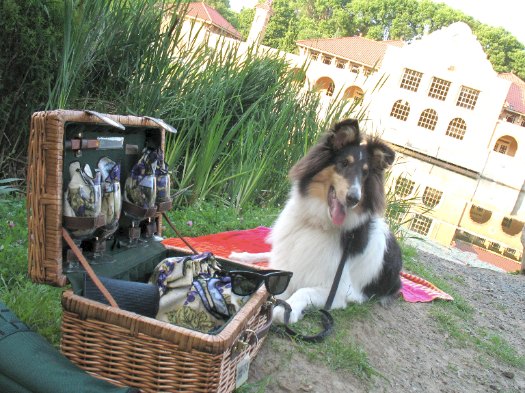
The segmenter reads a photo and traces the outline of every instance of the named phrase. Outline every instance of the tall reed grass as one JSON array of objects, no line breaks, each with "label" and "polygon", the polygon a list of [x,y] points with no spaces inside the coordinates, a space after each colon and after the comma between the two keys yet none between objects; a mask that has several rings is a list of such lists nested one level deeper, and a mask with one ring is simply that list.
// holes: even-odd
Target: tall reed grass
[{"label": "tall reed grass", "polygon": [[287,170],[310,146],[333,119],[348,115],[348,105],[334,99],[328,106],[327,115],[320,119],[318,113],[321,98],[317,93],[306,91],[286,62],[275,54],[256,55],[256,48],[241,52],[239,46],[220,41],[212,47],[184,41],[180,16],[185,10],[185,4],[178,2],[171,4],[148,0],[82,1],[66,0],[65,40],[61,67],[57,82],[52,90],[48,104],[48,108],[89,108],[104,112],[125,113],[161,117],[179,130],[177,135],[170,135],[167,140],[166,159],[172,169],[175,188],[190,190],[178,197],[178,203],[192,203],[198,200],[218,199],[238,208],[254,203],[274,203],[283,199],[287,192]]}]

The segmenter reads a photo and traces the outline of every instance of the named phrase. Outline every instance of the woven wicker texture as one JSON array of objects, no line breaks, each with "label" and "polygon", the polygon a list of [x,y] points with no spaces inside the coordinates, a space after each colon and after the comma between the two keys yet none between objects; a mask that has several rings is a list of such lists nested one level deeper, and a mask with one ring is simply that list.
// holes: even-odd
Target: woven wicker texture
[{"label": "woven wicker texture", "polygon": [[[83,123],[103,126],[104,122],[97,117],[82,111],[58,110],[57,111],[41,112],[34,113],[32,117],[28,153],[27,192],[28,250],[28,272],[31,279],[35,282],[64,286],[67,281],[62,269],[62,205],[63,183],[64,149],[64,136],[67,123]],[[164,148],[165,134],[158,124],[144,117],[107,115],[111,119],[120,123],[124,126],[158,128],[161,133],[161,147]],[[161,221],[160,215],[156,218]]]},{"label": "woven wicker texture", "polygon": [[[265,303],[268,295],[263,286],[217,335],[208,335],[103,305],[76,295],[69,291],[64,292],[62,299],[63,310],[61,349],[65,356],[85,370],[104,379],[124,385],[136,387],[145,392],[230,392],[235,389],[237,364],[248,355],[253,359],[265,339],[256,340],[253,332],[258,330],[268,322]],[[244,345],[239,341],[245,341],[249,345]]]}]

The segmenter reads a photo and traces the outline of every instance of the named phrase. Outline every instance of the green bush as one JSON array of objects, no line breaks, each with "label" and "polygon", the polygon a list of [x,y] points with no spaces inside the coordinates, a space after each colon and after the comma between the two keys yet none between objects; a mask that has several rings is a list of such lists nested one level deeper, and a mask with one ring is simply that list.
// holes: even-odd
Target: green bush
[{"label": "green bush", "polygon": [[62,0],[1,0],[0,8],[0,81],[0,173],[21,177],[25,171],[29,127],[31,113],[45,108],[50,87],[54,83],[62,41]]}]

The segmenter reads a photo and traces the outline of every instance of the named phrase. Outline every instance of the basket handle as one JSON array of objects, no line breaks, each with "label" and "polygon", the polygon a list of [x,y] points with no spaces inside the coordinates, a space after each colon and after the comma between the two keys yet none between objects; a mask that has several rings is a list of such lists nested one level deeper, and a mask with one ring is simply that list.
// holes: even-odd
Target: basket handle
[{"label": "basket handle", "polygon": [[119,308],[116,302],[113,297],[107,289],[102,283],[92,268],[89,263],[83,255],[81,251],[72,239],[68,231],[64,228],[62,228],[62,235],[64,239],[74,254],[79,260],[81,264],[93,282],[103,295],[112,307]]}]

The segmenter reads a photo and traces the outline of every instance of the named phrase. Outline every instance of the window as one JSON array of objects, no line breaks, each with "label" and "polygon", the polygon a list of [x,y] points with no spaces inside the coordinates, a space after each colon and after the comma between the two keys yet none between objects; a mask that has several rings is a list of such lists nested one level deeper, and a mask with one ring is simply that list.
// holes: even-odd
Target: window
[{"label": "window", "polygon": [[334,92],[335,88],[335,87],[334,83],[330,83],[327,88],[326,91],[326,96],[332,96]]},{"label": "window", "polygon": [[391,111],[390,116],[394,117],[400,120],[405,121],[407,120],[410,110],[410,105],[405,101],[399,100],[394,103],[394,104]]},{"label": "window", "polygon": [[499,254],[501,247],[499,243],[495,242],[489,241],[488,249],[492,251],[498,252]]},{"label": "window", "polygon": [[319,92],[324,92],[324,94],[328,96],[332,96],[334,92],[335,88],[335,85],[331,78],[327,77],[321,77],[316,83],[314,87],[315,90]]},{"label": "window", "polygon": [[395,188],[395,194],[403,198],[409,196],[412,192],[414,188],[415,182],[406,178],[402,177],[398,177],[396,181]]},{"label": "window", "polygon": [[336,62],[336,67],[342,69],[344,69],[346,64],[346,61],[339,59],[337,59]]},{"label": "window", "polygon": [[438,118],[436,111],[432,109],[427,109],[422,112],[418,122],[418,126],[426,128],[433,131],[435,129]]},{"label": "window", "polygon": [[332,62],[332,57],[328,56],[323,56],[322,62],[325,64],[330,65]]},{"label": "window", "polygon": [[508,247],[504,249],[503,254],[503,255],[511,258],[516,260],[520,260],[520,259],[516,250],[512,248],[508,248]]},{"label": "window", "polygon": [[487,247],[487,243],[486,239],[483,238],[478,236],[475,236],[473,240],[473,244],[474,244],[486,249]]},{"label": "window", "polygon": [[509,156],[514,157],[516,153],[518,148],[517,141],[513,137],[508,135],[504,135],[497,140],[494,146],[493,150],[499,153]]},{"label": "window", "polygon": [[400,86],[402,88],[413,91],[417,91],[423,74],[420,72],[413,70],[409,69],[405,69],[405,70]]},{"label": "window", "polygon": [[425,206],[432,208],[438,205],[441,199],[443,192],[436,189],[430,187],[426,187],[424,192],[423,194],[422,201]]},{"label": "window", "polygon": [[506,116],[505,120],[510,123],[514,123],[516,119],[516,116],[512,115],[507,115],[509,116]]},{"label": "window", "polygon": [[430,97],[438,99],[443,101],[446,99],[450,86],[451,82],[435,77],[433,77],[432,83],[428,94]]},{"label": "window", "polygon": [[313,51],[309,54],[311,55],[311,59],[315,61],[318,60],[319,54],[318,52]]},{"label": "window", "polygon": [[355,73],[359,73],[360,69],[360,66],[356,64],[351,63],[351,67],[350,68],[351,72]]},{"label": "window", "polygon": [[343,99],[350,99],[354,98],[358,100],[362,99],[364,94],[363,90],[360,87],[356,86],[352,86],[348,88],[347,88],[344,93],[343,95]]},{"label": "window", "polygon": [[508,217],[504,217],[502,221],[501,225],[503,232],[511,236],[514,236],[520,234],[523,228],[523,222]]},{"label": "window", "polygon": [[500,138],[496,143],[494,147],[494,151],[495,151],[502,154],[507,154],[508,151],[510,146],[510,142]]},{"label": "window", "polygon": [[473,89],[468,87],[462,86],[461,91],[456,104],[457,106],[462,107],[473,110],[477,102],[477,100],[479,96],[480,91]]},{"label": "window", "polygon": [[431,223],[432,225],[432,219],[429,218],[419,214],[415,214],[413,219],[411,221],[410,225],[410,229],[417,233],[418,233],[425,236],[429,234]]},{"label": "window", "polygon": [[459,140],[463,140],[466,130],[466,124],[464,120],[460,118],[455,118],[453,119],[452,119],[448,126],[446,133],[446,135]]},{"label": "window", "polygon": [[489,221],[491,217],[492,213],[492,212],[481,207],[480,206],[472,205],[470,211],[470,218],[475,222],[479,224],[483,224]]}]

